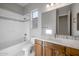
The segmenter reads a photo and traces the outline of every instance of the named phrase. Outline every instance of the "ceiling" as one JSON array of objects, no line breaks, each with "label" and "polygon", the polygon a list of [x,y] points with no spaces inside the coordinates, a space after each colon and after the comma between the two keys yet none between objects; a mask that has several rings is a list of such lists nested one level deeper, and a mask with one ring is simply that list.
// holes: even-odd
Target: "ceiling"
[{"label": "ceiling", "polygon": [[29,3],[16,3],[19,5],[23,7],[27,5]]}]

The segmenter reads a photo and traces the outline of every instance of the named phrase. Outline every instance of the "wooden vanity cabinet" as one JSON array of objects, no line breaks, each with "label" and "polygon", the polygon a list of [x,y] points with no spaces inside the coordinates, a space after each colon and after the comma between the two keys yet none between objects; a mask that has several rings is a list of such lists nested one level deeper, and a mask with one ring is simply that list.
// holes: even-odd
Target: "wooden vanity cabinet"
[{"label": "wooden vanity cabinet", "polygon": [[43,52],[42,41],[39,40],[35,40],[35,56],[43,56]]},{"label": "wooden vanity cabinet", "polygon": [[[43,42],[39,40],[35,40],[35,56],[64,56],[65,55],[64,46],[59,45],[47,42]],[[43,45],[44,43],[44,47]]]},{"label": "wooden vanity cabinet", "polygon": [[49,47],[45,46],[44,49],[44,56],[53,56],[53,49],[52,49]]},{"label": "wooden vanity cabinet", "polygon": [[72,48],[64,46],[58,44],[54,44],[49,42],[45,42],[44,40],[44,42],[40,40],[35,40],[35,56],[79,56],[79,49]]},{"label": "wooden vanity cabinet", "polygon": [[35,44],[35,56],[42,56],[42,46],[38,44]]},{"label": "wooden vanity cabinet", "polygon": [[44,46],[45,52],[45,56],[65,56],[65,47],[60,45],[54,44],[47,42],[45,42],[45,48]]},{"label": "wooden vanity cabinet", "polygon": [[66,47],[66,55],[69,56],[79,56],[79,50],[74,48]]}]

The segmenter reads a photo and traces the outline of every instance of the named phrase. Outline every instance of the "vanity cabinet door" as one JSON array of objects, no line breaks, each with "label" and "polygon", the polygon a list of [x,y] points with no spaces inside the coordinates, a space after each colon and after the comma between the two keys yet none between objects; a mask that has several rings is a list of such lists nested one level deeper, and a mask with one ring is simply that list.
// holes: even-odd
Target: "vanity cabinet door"
[{"label": "vanity cabinet door", "polygon": [[55,44],[47,42],[44,44],[46,44],[45,49],[45,56],[65,56],[65,47],[60,45]]},{"label": "vanity cabinet door", "polygon": [[[43,43],[42,41],[36,40],[35,43],[35,56],[79,56],[79,49],[78,49],[67,47],[61,45],[55,44],[48,42]],[[43,45],[44,43],[44,47]]]},{"label": "vanity cabinet door", "polygon": [[43,54],[43,47],[41,45],[37,44],[35,44],[35,56],[42,56]]},{"label": "vanity cabinet door", "polygon": [[65,51],[64,53],[62,49],[56,49],[58,48],[54,49],[54,56],[65,56]]},{"label": "vanity cabinet door", "polygon": [[53,49],[52,49],[49,47],[45,46],[44,49],[44,56],[53,56]]},{"label": "vanity cabinet door", "polygon": [[44,43],[40,40],[37,40],[36,38],[35,43],[35,56],[43,56],[43,47],[42,43]]},{"label": "vanity cabinet door", "polygon": [[66,55],[69,56],[79,56],[79,50],[77,49],[66,47]]},{"label": "vanity cabinet door", "polygon": [[65,56],[65,47],[60,45],[54,44],[53,44],[54,56]]}]

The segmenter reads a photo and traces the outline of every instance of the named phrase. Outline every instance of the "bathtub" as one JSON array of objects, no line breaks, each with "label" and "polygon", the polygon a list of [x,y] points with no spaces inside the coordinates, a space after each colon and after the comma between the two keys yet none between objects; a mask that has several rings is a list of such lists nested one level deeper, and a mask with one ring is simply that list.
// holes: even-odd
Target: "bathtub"
[{"label": "bathtub", "polygon": [[33,45],[30,40],[26,40],[28,41],[24,41],[15,45],[9,47],[4,49],[0,50],[0,56],[24,56],[25,54],[25,51],[22,49],[26,49],[27,54],[26,55],[27,57],[28,55],[28,53],[30,49],[30,47],[34,46]]}]

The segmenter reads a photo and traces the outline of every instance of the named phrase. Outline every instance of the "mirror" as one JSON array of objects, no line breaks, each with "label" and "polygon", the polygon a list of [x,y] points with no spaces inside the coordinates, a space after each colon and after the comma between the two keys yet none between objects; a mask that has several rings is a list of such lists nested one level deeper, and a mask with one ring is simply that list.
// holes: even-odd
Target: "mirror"
[{"label": "mirror", "polygon": [[45,34],[45,30],[48,29],[52,30],[52,36],[53,34],[56,35],[61,35],[65,36],[63,35],[67,36],[71,36],[72,34],[72,20],[71,15],[72,17],[71,12],[71,5],[67,6],[61,8],[57,8],[59,9],[49,11],[42,14],[42,33]]},{"label": "mirror", "polygon": [[56,10],[52,10],[47,12],[42,13],[42,34],[45,35],[55,35],[56,33]]},{"label": "mirror", "polygon": [[70,15],[71,11],[70,6],[67,6],[57,9],[56,16],[57,16],[56,19],[56,34],[59,35],[69,35],[70,37],[71,33],[71,13]]}]

